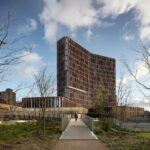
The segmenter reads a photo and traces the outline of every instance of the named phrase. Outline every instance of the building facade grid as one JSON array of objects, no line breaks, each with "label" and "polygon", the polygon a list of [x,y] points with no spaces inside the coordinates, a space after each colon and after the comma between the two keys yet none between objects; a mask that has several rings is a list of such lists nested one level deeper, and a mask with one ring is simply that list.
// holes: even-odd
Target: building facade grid
[{"label": "building facade grid", "polygon": [[99,87],[99,85],[103,85],[105,89],[107,89],[108,93],[106,98],[106,105],[111,107],[116,105],[116,88],[115,90],[116,84],[115,75],[116,71],[115,64],[115,59],[98,55],[94,54],[91,53],[77,43],[71,39],[67,37],[64,37],[58,41],[57,44],[57,92],[58,96],[62,96],[70,99],[73,101],[83,105],[83,106],[88,107],[92,105],[95,97],[96,95],[96,90],[101,87]]}]

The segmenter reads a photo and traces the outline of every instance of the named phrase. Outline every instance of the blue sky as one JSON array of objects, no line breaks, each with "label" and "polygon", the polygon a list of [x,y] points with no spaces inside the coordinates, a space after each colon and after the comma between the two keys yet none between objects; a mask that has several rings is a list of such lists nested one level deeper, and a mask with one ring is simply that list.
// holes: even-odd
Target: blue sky
[{"label": "blue sky", "polygon": [[[139,70],[139,78],[143,78],[147,73],[143,68],[142,62],[134,62],[138,57],[136,53],[132,49],[138,47],[140,39],[146,43],[150,42],[150,0],[84,0],[27,0],[1,0],[0,11],[1,16],[6,16],[9,10],[16,19],[16,25],[11,27],[10,31],[9,38],[13,38],[15,36],[25,35],[25,38],[15,44],[16,47],[25,46],[32,46],[33,49],[28,58],[22,58],[22,63],[14,66],[9,73],[12,76],[8,76],[8,82],[4,82],[0,87],[0,91],[8,87],[16,89],[15,88],[20,82],[29,83],[32,81],[31,73],[37,72],[41,65],[49,64],[49,71],[56,75],[56,42],[63,36],[68,36],[93,53],[106,56],[111,57],[116,59],[116,80],[119,80],[120,71],[124,71],[125,83],[126,84],[133,82],[127,71],[120,61],[123,56],[126,59],[131,67],[136,66]],[[150,110],[150,103],[148,99],[143,97],[139,90],[139,85],[136,89],[137,84],[133,83],[134,93],[133,91],[132,101],[138,105]],[[18,100],[25,95],[24,92],[19,92],[17,98]],[[28,53],[24,51],[23,53]]]}]

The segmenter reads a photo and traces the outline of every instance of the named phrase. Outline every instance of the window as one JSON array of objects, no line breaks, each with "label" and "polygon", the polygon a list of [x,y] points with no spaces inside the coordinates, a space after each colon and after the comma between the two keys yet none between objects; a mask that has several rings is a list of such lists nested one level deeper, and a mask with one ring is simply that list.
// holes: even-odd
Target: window
[{"label": "window", "polygon": [[64,52],[65,55],[68,55],[68,50],[67,49],[69,48],[64,47],[66,48]]},{"label": "window", "polygon": [[59,107],[59,99],[57,97],[56,102],[56,107]]},{"label": "window", "polygon": [[68,56],[65,55],[64,58],[65,62],[66,61],[68,60]]},{"label": "window", "polygon": [[68,98],[69,97],[68,92],[65,92],[64,95],[64,97]]},{"label": "window", "polygon": [[66,84],[67,87],[68,85],[69,87],[70,83],[67,79]]},{"label": "window", "polygon": [[[64,65],[67,66],[68,64],[67,60],[66,62],[65,60]],[[63,65],[63,62],[62,63]]]},{"label": "window", "polygon": [[54,108],[54,99],[52,97],[51,102],[51,108]]}]

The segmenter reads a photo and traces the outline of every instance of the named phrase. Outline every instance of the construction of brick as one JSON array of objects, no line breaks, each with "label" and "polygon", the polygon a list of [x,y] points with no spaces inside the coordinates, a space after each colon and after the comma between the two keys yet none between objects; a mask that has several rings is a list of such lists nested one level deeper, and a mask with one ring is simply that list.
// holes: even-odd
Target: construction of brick
[{"label": "construction of brick", "polygon": [[[68,37],[64,37],[57,41],[57,96],[49,97],[28,97],[22,98],[22,102],[18,103],[19,105],[17,107],[16,97],[16,93],[11,89],[6,89],[6,91],[0,92],[0,111],[4,110],[11,111],[12,115],[10,116],[16,116],[20,118],[32,118],[37,117],[40,113],[40,108],[44,107],[46,107],[47,114],[51,113],[50,117],[54,116],[60,118],[61,115],[53,115],[55,114],[67,113],[73,113],[77,112],[86,114],[93,105],[96,95],[97,89],[101,89],[105,96],[104,98],[105,102],[105,107],[110,111],[114,113],[117,107],[117,115],[120,119],[120,113],[123,107],[124,111],[124,118],[129,118],[138,116],[142,116],[144,113],[144,109],[136,107],[124,107],[117,106],[116,99],[116,63],[114,58],[107,57],[94,54],[90,52],[74,41]],[[105,94],[106,90],[103,89],[107,89],[107,94]],[[35,115],[35,110],[37,111],[36,115]]]}]

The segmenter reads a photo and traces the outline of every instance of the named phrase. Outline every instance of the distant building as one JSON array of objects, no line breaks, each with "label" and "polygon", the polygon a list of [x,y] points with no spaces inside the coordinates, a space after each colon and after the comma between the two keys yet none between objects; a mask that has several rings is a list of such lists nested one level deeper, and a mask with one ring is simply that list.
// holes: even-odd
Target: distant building
[{"label": "distant building", "polygon": [[[62,37],[57,43],[57,95],[71,100],[82,105],[84,107],[89,107],[93,104],[95,96],[96,96],[96,90],[101,87],[99,86],[104,86],[105,89],[107,89],[107,96],[105,96],[105,102],[107,107],[112,107],[116,106],[116,72],[115,59],[90,53],[90,52],[68,37]],[[105,92],[104,95],[106,95]]]},{"label": "distant building", "polygon": [[12,91],[14,90],[11,89],[7,89],[4,91],[0,92],[0,103],[4,104],[15,105],[16,103],[16,93]]},{"label": "distant building", "polygon": [[144,115],[144,108],[137,107],[123,106],[116,106],[118,107],[114,108],[114,112],[118,113],[117,114],[117,118],[122,119],[122,118],[125,119],[136,117]]},{"label": "distant building", "polygon": [[26,98],[23,98],[22,101],[22,107],[27,108],[42,108],[40,107],[53,108],[68,107],[81,107],[81,105],[74,102],[68,99],[61,97],[30,97]]},{"label": "distant building", "polygon": [[150,111],[144,111],[144,112],[143,116],[146,117],[150,117]]}]

